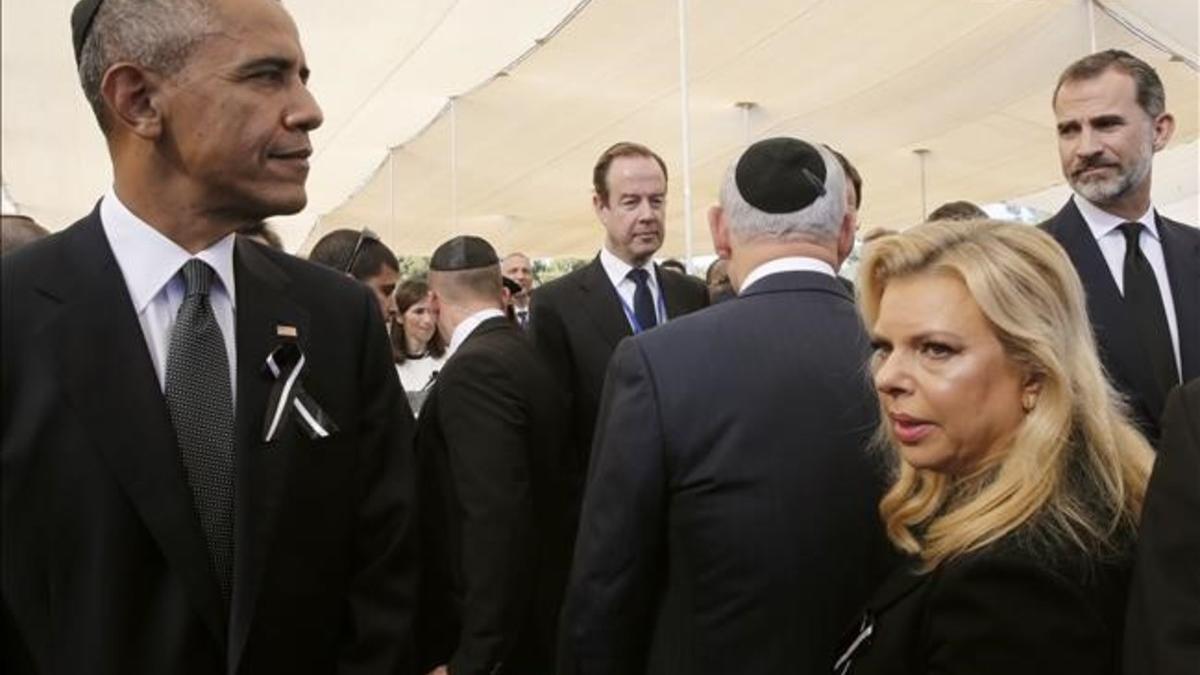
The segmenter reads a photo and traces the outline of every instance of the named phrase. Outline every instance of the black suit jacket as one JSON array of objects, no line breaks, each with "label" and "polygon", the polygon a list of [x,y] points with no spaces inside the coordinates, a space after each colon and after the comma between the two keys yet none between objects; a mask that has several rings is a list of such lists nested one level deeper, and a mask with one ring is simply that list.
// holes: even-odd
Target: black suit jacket
[{"label": "black suit jacket", "polygon": [[[618,342],[633,333],[617,293],[597,256],[589,264],[535,290],[531,300],[530,336],[570,401],[571,443],[581,467],[586,467],[608,362]],[[655,267],[668,318],[673,319],[708,306],[707,288],[701,281],[688,276],[663,272]]]},{"label": "black suit jacket", "polygon": [[854,649],[848,672],[854,675],[913,675],[963,673],[975,675],[1108,675],[1118,673],[1125,601],[1131,560],[1128,556],[1105,562],[1094,561],[1078,550],[1063,546],[1034,546],[1018,541],[1020,535],[1011,535],[979,551],[944,564],[927,574],[915,574],[908,565],[896,570],[867,604],[867,613],[842,644],[848,649],[866,624],[872,627],[871,635]]},{"label": "black suit jacket", "polygon": [[[151,674],[405,672],[413,665],[411,623],[416,590],[410,412],[397,382],[377,305],[366,289],[335,273],[240,238],[234,252],[237,345],[235,579],[230,611],[225,613],[181,467],[168,410],[125,284],[96,212],[64,231],[2,259],[2,507],[3,671],[9,673]],[[273,444],[260,441],[271,379],[261,370],[281,323],[296,327],[309,364],[300,381],[341,430],[328,438],[310,441],[291,421]]]},{"label": "black suit jacket", "polygon": [[596,434],[564,616],[567,665],[582,675],[681,674],[746,675],[829,672],[837,638],[884,573],[891,556],[875,509],[882,492],[881,468],[865,447],[877,424],[878,409],[867,368],[868,340],[849,294],[835,278],[810,271],[768,275],[736,298],[622,342],[612,357]]},{"label": "black suit jacket", "polygon": [[448,662],[454,675],[553,673],[556,624],[569,563],[574,510],[570,508],[575,481],[566,444],[566,407],[550,375],[518,327],[505,318],[491,318],[478,326],[444,365],[420,415],[418,441],[422,466],[424,579],[419,627],[423,669]]},{"label": "black suit jacket", "polygon": [[[1090,317],[1103,363],[1113,383],[1128,399],[1136,422],[1155,444],[1160,434],[1159,424],[1164,404],[1164,397],[1156,384],[1136,326],[1128,317],[1122,297],[1095,239],[1072,199],[1053,218],[1040,226],[1060,243],[1069,255],[1083,283]],[[1200,376],[1200,230],[1157,216],[1157,223],[1176,312],[1183,382]]]},{"label": "black suit jacket", "polygon": [[1143,510],[1135,571],[1131,591],[1125,643],[1125,675],[1194,675],[1200,672],[1200,379],[1195,379],[1172,392],[1163,420],[1163,437]]}]

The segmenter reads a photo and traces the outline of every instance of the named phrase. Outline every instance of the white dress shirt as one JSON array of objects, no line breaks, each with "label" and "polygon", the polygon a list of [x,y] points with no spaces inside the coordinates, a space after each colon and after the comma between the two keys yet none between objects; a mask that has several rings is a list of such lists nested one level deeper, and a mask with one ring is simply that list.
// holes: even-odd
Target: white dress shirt
[{"label": "white dress shirt", "polygon": [[454,330],[444,358],[448,360],[461,345],[482,322],[495,317],[507,318],[505,313],[498,309],[488,308],[477,312],[464,319]]},{"label": "white dress shirt", "polygon": [[[634,299],[637,284],[627,276],[633,267],[610,252],[604,246],[599,255],[601,264],[607,276],[628,309],[632,311],[634,307]],[[665,305],[660,299],[661,294],[655,269],[653,263],[649,261],[640,267],[648,272],[648,284],[654,304],[656,314],[657,324],[660,325],[667,320],[664,309]]]},{"label": "white dress shirt", "polygon": [[827,262],[814,258],[799,256],[790,256],[771,260],[761,264],[753,269],[744,279],[739,290],[739,295],[743,293],[754,283],[769,275],[786,272],[805,271],[822,273],[836,278],[835,270]]},{"label": "white dress shirt", "polygon": [[185,281],[179,272],[184,264],[194,257],[202,260],[217,272],[209,294],[211,307],[223,337],[227,353],[231,393],[236,404],[236,352],[235,323],[234,278],[233,255],[235,235],[231,234],[194,256],[132,213],[110,189],[100,203],[100,216],[103,230],[125,281],[161,388],[165,389],[168,350],[177,314],[185,293]]},{"label": "white dress shirt", "polygon": [[[1124,235],[1118,227],[1128,220],[1104,211],[1084,198],[1074,195],[1073,199],[1096,241],[1119,291],[1124,294],[1123,276],[1126,245]],[[1166,267],[1163,248],[1152,205],[1137,221],[1143,225],[1139,238],[1139,246],[1155,275],[1161,296],[1175,354],[1175,362],[1182,381],[1181,359],[1177,318]]]}]

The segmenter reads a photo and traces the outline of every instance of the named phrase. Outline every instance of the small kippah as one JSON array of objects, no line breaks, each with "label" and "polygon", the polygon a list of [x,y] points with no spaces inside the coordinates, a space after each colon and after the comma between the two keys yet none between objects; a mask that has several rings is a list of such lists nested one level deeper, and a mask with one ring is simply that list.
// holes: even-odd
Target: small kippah
[{"label": "small kippah", "polygon": [[792,213],[804,209],[826,194],[825,182],[827,177],[826,163],[817,148],[810,144],[795,138],[777,137],[756,142],[747,149],[738,161],[735,171],[735,181],[738,191],[747,203],[764,212],[772,214]]},{"label": "small kippah", "polygon": [[437,271],[460,271],[480,268],[499,264],[499,259],[493,247],[486,240],[475,236],[465,235],[452,238],[439,246],[433,253],[430,263],[430,269]]},{"label": "small kippah", "polygon": [[76,66],[80,64],[83,47],[89,34],[96,15],[104,0],[80,0],[73,9],[70,20],[72,31],[73,44]]}]

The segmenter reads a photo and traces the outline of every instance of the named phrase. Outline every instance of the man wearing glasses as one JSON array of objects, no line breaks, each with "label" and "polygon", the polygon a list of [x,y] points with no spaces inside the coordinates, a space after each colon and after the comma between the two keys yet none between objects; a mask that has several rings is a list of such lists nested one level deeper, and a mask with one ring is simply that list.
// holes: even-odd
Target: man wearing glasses
[{"label": "man wearing glasses", "polygon": [[394,293],[398,280],[399,267],[397,258],[371,229],[364,228],[359,231],[344,229],[335,230],[321,238],[313,248],[309,260],[340,271],[351,276],[371,288],[379,304],[385,323],[389,322],[396,312]]}]

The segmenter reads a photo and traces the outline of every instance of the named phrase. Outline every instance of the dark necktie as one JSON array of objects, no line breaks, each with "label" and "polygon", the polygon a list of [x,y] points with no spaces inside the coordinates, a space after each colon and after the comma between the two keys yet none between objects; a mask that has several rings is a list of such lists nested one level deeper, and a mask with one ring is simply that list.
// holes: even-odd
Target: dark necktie
[{"label": "dark necktie", "polygon": [[642,268],[633,268],[627,275],[636,285],[634,296],[634,313],[641,330],[649,330],[657,325],[656,308],[648,282],[649,272]]},{"label": "dark necktie", "polygon": [[1161,293],[1153,270],[1141,250],[1139,241],[1142,224],[1137,222],[1127,222],[1119,226],[1126,240],[1126,249],[1123,266],[1124,282],[1124,302],[1130,318],[1136,325],[1149,358],[1151,368],[1163,395],[1179,382],[1173,348]]},{"label": "dark necktie", "polygon": [[516,313],[517,322],[519,326],[523,328],[527,327],[528,321],[528,313],[529,313],[527,309],[517,309],[515,313]]},{"label": "dark necktie", "polygon": [[214,270],[201,260],[192,258],[181,269],[187,289],[178,312],[168,351],[165,394],[177,439],[181,461],[207,545],[211,564],[223,597],[226,601],[230,598],[233,562],[234,452],[234,416],[227,354],[224,340],[210,305],[209,292]]}]

